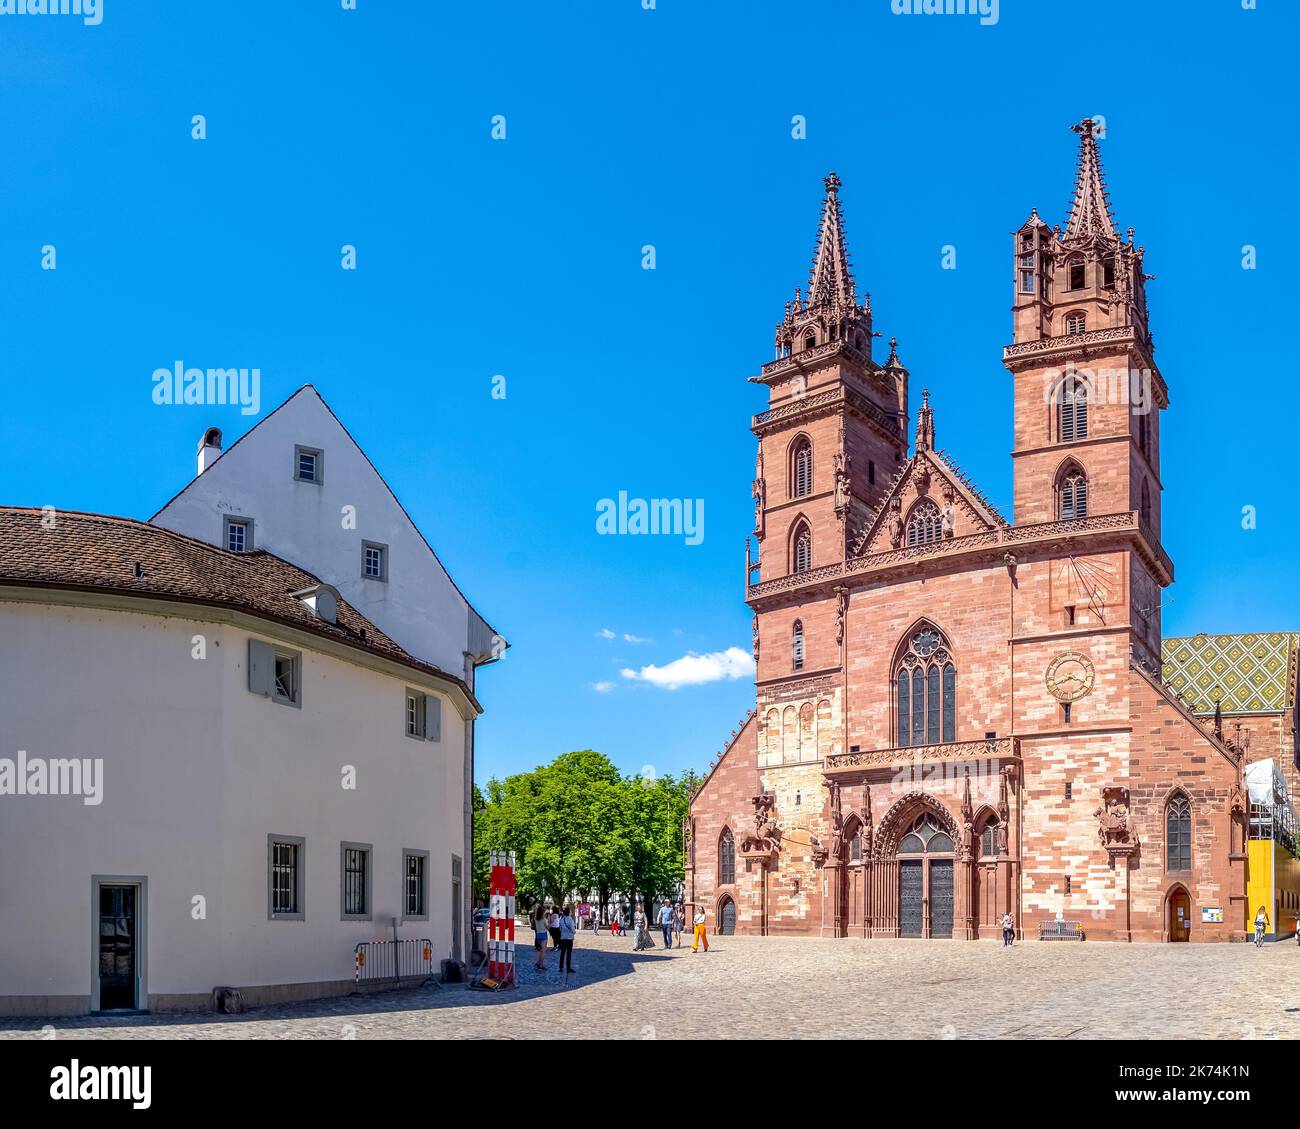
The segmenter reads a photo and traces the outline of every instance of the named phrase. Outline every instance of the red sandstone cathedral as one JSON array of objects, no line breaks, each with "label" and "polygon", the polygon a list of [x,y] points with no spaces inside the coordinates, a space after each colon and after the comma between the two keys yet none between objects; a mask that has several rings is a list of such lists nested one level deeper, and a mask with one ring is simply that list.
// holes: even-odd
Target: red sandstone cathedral
[{"label": "red sandstone cathedral", "polygon": [[[1263,876],[1249,848],[1266,814],[1279,858],[1291,843],[1287,800],[1257,804],[1244,769],[1264,757],[1295,781],[1297,634],[1161,639],[1161,598],[1175,571],[1161,543],[1160,414],[1170,403],[1150,334],[1142,249],[1112,219],[1092,121],[1081,122],[1077,179],[1065,229],[1049,227],[1034,210],[1013,237],[1013,340],[1002,353],[1012,383],[1014,510],[1008,521],[937,444],[934,413],[924,393],[911,426],[908,374],[893,340],[883,365],[872,358],[873,316],[850,271],[836,174],[829,175],[809,289],[796,292],[776,330],[776,356],[751,380],[768,388],[769,406],[751,421],[758,443],[754,533],[760,553],[746,573],[757,666],[757,706],[700,784],[687,819],[687,898],[704,908],[715,932],[972,939],[997,935],[1008,911],[1022,936],[1036,936],[1042,924],[1112,940],[1225,940],[1241,937]],[[1298,877],[1281,863],[1267,890],[1272,937],[1296,930]]]}]

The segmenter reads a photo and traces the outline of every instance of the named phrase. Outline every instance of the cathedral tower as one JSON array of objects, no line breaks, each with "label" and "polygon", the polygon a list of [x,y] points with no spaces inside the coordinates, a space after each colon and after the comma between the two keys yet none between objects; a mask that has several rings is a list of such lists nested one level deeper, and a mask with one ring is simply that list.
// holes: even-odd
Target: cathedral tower
[{"label": "cathedral tower", "polygon": [[1004,350],[1004,361],[1015,380],[1014,467],[1014,521],[1017,526],[1133,514],[1138,538],[1152,567],[1134,566],[1130,580],[1132,620],[1137,638],[1158,658],[1160,587],[1172,578],[1160,541],[1159,413],[1168,406],[1167,388],[1156,364],[1145,296],[1144,249],[1135,244],[1132,227],[1121,237],[1112,216],[1092,118],[1071,127],[1080,135],[1077,173],[1065,231],[1049,229],[1036,210],[1013,236],[1013,343]]}]

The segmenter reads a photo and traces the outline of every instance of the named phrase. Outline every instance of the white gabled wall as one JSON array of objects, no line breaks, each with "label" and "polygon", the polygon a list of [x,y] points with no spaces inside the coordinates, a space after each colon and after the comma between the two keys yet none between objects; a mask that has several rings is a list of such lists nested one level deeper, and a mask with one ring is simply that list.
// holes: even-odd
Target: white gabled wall
[{"label": "white gabled wall", "polygon": [[[152,519],[153,524],[223,547],[224,517],[237,516],[253,520],[254,546],[272,552],[337,587],[345,599],[413,655],[459,677],[466,677],[465,652],[479,653],[483,623],[461,594],[381,478],[313,388],[307,385],[230,448]],[[295,480],[295,446],[314,448],[323,451],[323,481],[318,485]],[[376,542],[387,546],[387,581],[362,578],[363,543]],[[353,507],[355,528],[345,528],[345,507]]]}]

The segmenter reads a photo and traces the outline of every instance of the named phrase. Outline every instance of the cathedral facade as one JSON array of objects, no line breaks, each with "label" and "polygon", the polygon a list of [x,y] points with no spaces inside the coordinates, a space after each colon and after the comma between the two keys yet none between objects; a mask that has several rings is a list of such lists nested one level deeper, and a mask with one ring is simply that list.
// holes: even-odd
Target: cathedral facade
[{"label": "cathedral facade", "polygon": [[704,908],[718,933],[971,939],[998,935],[1007,912],[1023,937],[1054,929],[1114,940],[1228,940],[1241,935],[1246,917],[1246,840],[1251,816],[1244,780],[1251,725],[1268,734],[1259,744],[1295,773],[1294,644],[1282,646],[1290,699],[1274,715],[1237,722],[1199,712],[1162,677],[1161,599],[1175,569],[1161,542],[1160,419],[1170,399],[1154,353],[1145,292],[1144,249],[1114,225],[1091,120],[1079,124],[1078,172],[1065,228],[1050,228],[1034,210],[1012,238],[1013,334],[1001,357],[1012,385],[1014,501],[1010,520],[996,509],[937,441],[936,411],[923,391],[912,417],[911,377],[893,340],[883,364],[873,358],[873,313],[851,274],[836,174],[828,177],[809,288],[795,291],[776,330],[775,356],[752,380],[768,389],[768,407],[751,420],[759,451],[753,487],[757,557],[746,562],[758,682],[755,707],[705,777],[688,816],[687,897]]}]

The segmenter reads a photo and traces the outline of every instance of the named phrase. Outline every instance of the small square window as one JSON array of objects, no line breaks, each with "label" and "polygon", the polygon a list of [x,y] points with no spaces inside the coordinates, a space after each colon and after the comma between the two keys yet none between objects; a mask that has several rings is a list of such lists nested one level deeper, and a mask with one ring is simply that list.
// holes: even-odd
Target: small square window
[{"label": "small square window", "polygon": [[251,551],[253,547],[253,522],[249,519],[227,516],[224,520],[224,546],[228,551],[241,553]]},{"label": "small square window", "polygon": [[273,695],[277,701],[296,705],[300,703],[300,668],[301,660],[298,654],[276,650],[274,662]]},{"label": "small square window", "polygon": [[320,450],[301,446],[295,446],[295,459],[294,476],[296,480],[318,484],[323,483],[323,454]]},{"label": "small square window", "polygon": [[363,578],[387,581],[388,577],[387,558],[387,546],[367,541],[363,543],[363,550],[362,573]]}]

